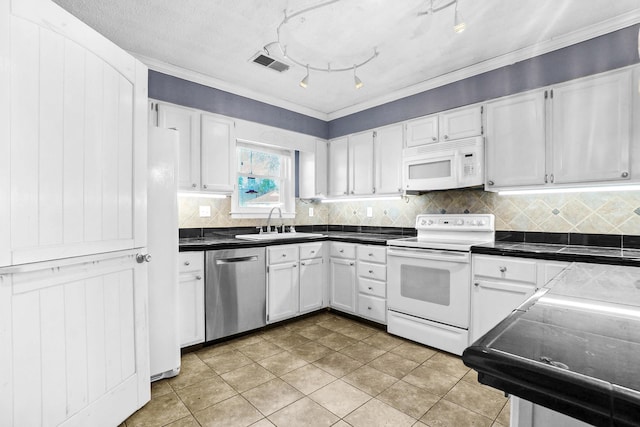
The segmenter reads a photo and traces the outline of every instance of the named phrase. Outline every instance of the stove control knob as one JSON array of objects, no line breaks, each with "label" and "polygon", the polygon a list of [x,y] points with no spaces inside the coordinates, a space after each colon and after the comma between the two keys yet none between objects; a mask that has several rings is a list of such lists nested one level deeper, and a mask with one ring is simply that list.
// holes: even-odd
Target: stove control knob
[{"label": "stove control knob", "polygon": [[433,225],[434,223],[434,221],[432,220],[428,220],[427,223],[427,225]]},{"label": "stove control knob", "polygon": [[423,226],[426,224],[426,220],[424,219],[423,218],[420,222],[420,225]]},{"label": "stove control knob", "polygon": [[471,220],[470,223],[470,225],[474,226],[479,224],[478,223],[476,220]]},{"label": "stove control knob", "polygon": [[486,224],[484,220],[479,220],[478,223],[479,226],[484,226]]},{"label": "stove control knob", "polygon": [[456,221],[456,225],[460,225],[458,226],[464,225],[464,220],[460,219],[459,219]]}]

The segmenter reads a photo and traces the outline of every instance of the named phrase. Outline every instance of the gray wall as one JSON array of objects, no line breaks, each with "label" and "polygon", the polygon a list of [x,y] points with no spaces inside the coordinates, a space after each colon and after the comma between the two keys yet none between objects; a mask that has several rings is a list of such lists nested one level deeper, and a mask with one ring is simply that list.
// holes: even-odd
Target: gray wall
[{"label": "gray wall", "polygon": [[150,70],[149,75],[149,97],[160,100],[315,136],[325,140],[458,107],[553,84],[634,64],[640,62],[638,51],[638,38],[639,24],[552,52],[443,86],[327,122],[247,98]]},{"label": "gray wall", "polygon": [[149,97],[155,99],[223,115],[276,127],[314,136],[324,139],[328,139],[328,125],[325,121],[251,99],[154,71],[149,69]]}]

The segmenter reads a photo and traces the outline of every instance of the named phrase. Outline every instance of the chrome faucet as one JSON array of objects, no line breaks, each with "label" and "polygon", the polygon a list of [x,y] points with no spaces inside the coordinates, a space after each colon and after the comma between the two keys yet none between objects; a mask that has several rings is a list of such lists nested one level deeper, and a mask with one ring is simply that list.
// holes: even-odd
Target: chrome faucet
[{"label": "chrome faucet", "polygon": [[282,215],[282,212],[280,207],[273,207],[270,211],[268,217],[267,224],[266,228],[267,228],[266,232],[268,233],[277,233],[277,226],[275,232],[272,232],[270,224],[272,215],[274,210],[277,209],[279,213],[279,216],[281,223],[282,232],[284,232],[284,223]]}]

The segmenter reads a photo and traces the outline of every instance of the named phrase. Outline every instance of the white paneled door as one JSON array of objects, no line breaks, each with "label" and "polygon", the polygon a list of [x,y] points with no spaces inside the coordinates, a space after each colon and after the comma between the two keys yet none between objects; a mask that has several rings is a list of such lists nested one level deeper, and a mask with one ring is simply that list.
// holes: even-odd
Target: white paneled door
[{"label": "white paneled door", "polygon": [[147,70],[144,65],[49,0],[0,0],[0,426],[116,426],[150,399],[147,317],[147,264],[137,262],[137,255],[146,253],[146,223]]}]

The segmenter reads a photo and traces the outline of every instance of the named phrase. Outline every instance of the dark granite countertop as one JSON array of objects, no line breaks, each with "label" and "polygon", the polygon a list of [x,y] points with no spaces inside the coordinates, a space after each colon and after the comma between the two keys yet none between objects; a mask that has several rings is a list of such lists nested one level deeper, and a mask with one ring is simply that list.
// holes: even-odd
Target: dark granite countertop
[{"label": "dark granite countertop", "polygon": [[574,263],[565,270],[497,326],[464,351],[463,362],[478,371],[480,382],[573,417],[595,425],[638,426],[640,412],[640,269],[628,266]]},{"label": "dark granite countertop", "polygon": [[607,247],[555,244],[500,241],[478,245],[471,247],[471,252],[475,254],[480,254],[529,258],[574,262],[582,262],[636,266],[640,266],[640,249],[634,249]]},{"label": "dark granite countertop", "polygon": [[319,233],[323,237],[305,237],[285,239],[278,239],[259,241],[254,241],[238,239],[228,234],[223,233],[217,234],[211,234],[205,237],[191,237],[179,239],[179,251],[199,251],[208,250],[229,249],[247,247],[259,247],[288,244],[295,244],[326,240],[337,241],[361,244],[386,245],[387,240],[407,237],[400,234],[358,232],[332,231],[324,231]]}]

